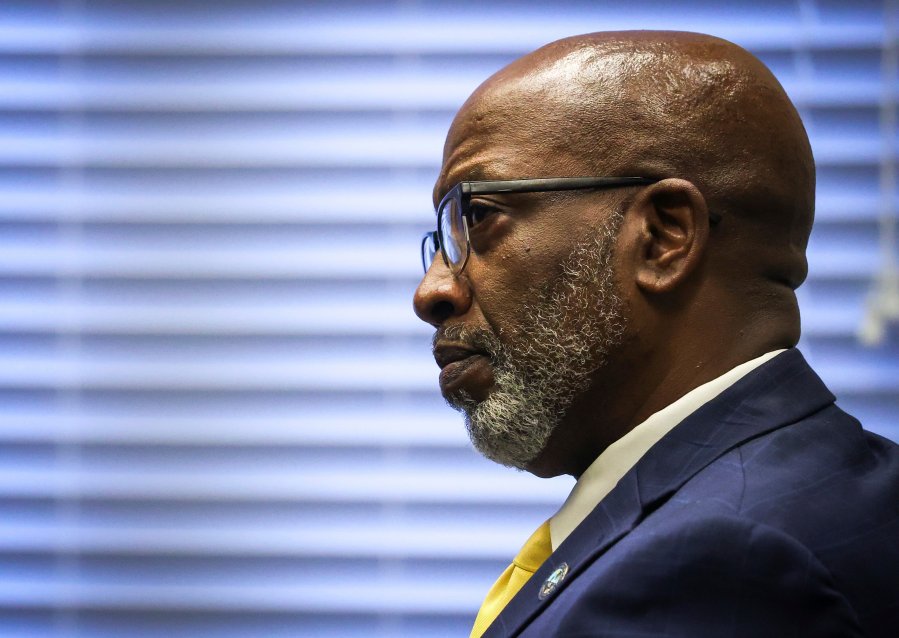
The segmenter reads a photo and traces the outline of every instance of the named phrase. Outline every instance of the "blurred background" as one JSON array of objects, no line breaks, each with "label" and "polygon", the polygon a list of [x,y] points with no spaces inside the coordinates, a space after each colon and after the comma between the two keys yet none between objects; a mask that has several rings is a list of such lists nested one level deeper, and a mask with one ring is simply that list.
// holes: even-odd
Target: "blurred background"
[{"label": "blurred background", "polygon": [[0,13],[0,636],[270,636],[411,637],[466,636],[483,594],[530,532],[560,505],[573,482],[568,477],[546,481],[491,465],[471,452],[459,417],[439,397],[428,328],[412,315],[410,296],[420,276],[419,238],[434,223],[430,194],[450,118],[475,86],[506,62],[559,36],[613,28],[671,28],[712,32],[748,47],[772,68],[802,111],[819,162],[818,219],[809,253],[811,276],[800,292],[804,323],[802,349],[846,407],[876,432],[899,440],[899,277],[897,273],[897,1],[755,0],[740,2],[560,2],[549,3],[388,1],[358,2],[3,0]]}]

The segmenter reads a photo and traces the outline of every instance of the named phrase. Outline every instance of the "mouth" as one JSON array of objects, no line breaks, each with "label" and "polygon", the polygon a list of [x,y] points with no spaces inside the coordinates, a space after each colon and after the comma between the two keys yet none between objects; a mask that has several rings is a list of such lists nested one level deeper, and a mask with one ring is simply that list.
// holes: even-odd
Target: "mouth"
[{"label": "mouth", "polygon": [[493,378],[489,355],[482,351],[475,350],[465,345],[453,344],[437,344],[434,348],[434,357],[441,370],[439,377],[441,392],[446,396],[451,396],[463,390],[476,399],[481,399],[493,382]]}]

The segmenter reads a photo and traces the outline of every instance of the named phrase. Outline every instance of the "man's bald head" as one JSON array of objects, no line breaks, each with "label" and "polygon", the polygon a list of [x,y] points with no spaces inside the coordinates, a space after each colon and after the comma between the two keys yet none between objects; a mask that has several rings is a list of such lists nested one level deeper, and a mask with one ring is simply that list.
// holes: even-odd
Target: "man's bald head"
[{"label": "man's bald head", "polygon": [[719,245],[728,251],[721,259],[743,270],[754,264],[753,274],[797,288],[807,273],[805,253],[814,211],[814,165],[810,146],[799,116],[778,81],[758,59],[732,43],[706,35],[680,32],[635,31],[588,34],[557,41],[513,62],[486,81],[465,103],[446,142],[444,170],[453,164],[453,154],[466,154],[465,138],[472,134],[472,124],[512,137],[520,153],[530,157],[527,177],[570,175],[635,175],[658,178],[677,177],[693,182],[704,195],[710,210],[724,217]]},{"label": "man's bald head", "polygon": [[623,32],[584,35],[555,42],[510,64],[481,85],[457,114],[446,141],[441,172],[435,187],[436,201],[462,181],[589,176],[653,178],[651,183],[558,193],[473,192],[447,209],[464,217],[465,238],[448,235],[471,253],[463,272],[452,272],[441,259],[431,264],[415,294],[416,313],[437,328],[434,351],[444,364],[472,351],[465,364],[446,364],[440,377],[444,396],[467,414],[474,443],[488,456],[544,476],[579,473],[625,432],[694,388],[761,354],[795,345],[799,337],[799,311],[794,290],[807,276],[805,252],[814,213],[814,165],[802,122],[779,83],[760,61],[736,45],[706,35],[669,32]]}]

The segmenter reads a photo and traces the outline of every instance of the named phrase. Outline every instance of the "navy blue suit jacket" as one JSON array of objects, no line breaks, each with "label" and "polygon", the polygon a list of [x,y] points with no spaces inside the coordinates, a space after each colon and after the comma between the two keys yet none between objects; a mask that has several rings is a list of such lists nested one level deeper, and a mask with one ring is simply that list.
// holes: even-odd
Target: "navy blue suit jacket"
[{"label": "navy blue suit jacket", "polygon": [[[487,630],[483,638],[522,636],[534,638],[603,636],[618,637],[847,637],[896,638],[899,634],[899,446],[862,429],[859,422],[834,405],[834,398],[797,350],[789,350],[758,368],[683,421],[653,447],[539,569]],[[568,571],[554,589],[543,585],[550,574]]]}]

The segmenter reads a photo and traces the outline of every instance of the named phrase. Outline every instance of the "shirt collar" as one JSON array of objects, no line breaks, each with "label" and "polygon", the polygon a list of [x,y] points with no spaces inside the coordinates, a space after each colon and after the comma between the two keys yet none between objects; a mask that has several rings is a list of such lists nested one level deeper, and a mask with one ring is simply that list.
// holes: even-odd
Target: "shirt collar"
[{"label": "shirt collar", "polygon": [[768,353],[739,365],[720,376],[692,390],[666,407],[652,415],[609,446],[581,475],[562,507],[550,520],[550,531],[553,551],[559,546],[652,446],[689,415],[708,402],[753,370],[786,350],[780,349]]}]

